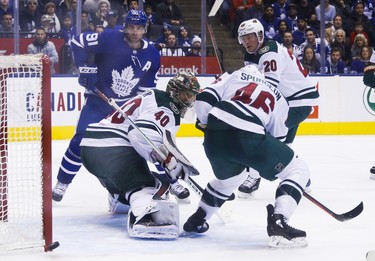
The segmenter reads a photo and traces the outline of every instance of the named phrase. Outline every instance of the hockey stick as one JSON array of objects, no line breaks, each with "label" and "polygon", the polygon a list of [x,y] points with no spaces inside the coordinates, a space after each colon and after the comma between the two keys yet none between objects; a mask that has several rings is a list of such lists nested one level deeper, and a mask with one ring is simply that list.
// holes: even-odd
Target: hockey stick
[{"label": "hockey stick", "polygon": [[309,194],[307,192],[303,192],[303,195],[313,203],[319,207],[334,218],[339,221],[342,222],[353,219],[354,218],[358,216],[363,210],[363,202],[359,202],[361,203],[353,209],[347,212],[340,214],[335,213],[313,197]]}]

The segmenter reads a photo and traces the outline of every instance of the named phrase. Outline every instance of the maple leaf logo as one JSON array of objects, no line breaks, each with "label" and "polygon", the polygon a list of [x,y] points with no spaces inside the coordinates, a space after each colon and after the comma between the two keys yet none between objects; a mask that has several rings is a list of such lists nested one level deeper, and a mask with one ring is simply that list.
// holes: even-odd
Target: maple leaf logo
[{"label": "maple leaf logo", "polygon": [[140,78],[134,78],[134,72],[132,67],[130,66],[129,66],[122,70],[121,75],[118,71],[114,70],[112,72],[112,80],[113,82],[111,87],[114,92],[120,97],[124,97],[129,96],[131,92],[139,82]]}]

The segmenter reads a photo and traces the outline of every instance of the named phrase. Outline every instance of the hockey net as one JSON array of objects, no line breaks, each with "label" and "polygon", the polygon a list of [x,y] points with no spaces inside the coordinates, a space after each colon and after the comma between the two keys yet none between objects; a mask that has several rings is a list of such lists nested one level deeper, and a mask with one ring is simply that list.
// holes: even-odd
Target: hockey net
[{"label": "hockey net", "polygon": [[50,63],[48,57],[42,54],[31,55],[0,56],[0,250],[21,249],[32,247],[42,247],[46,250],[52,242],[52,210],[51,187],[51,116]]}]

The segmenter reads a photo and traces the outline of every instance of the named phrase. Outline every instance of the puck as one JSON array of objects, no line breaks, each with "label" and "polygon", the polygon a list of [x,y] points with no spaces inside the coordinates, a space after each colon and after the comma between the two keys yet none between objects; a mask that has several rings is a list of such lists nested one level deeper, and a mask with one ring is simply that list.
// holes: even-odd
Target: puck
[{"label": "puck", "polygon": [[47,247],[47,251],[52,251],[61,245],[58,243],[60,242],[56,241],[52,243]]}]

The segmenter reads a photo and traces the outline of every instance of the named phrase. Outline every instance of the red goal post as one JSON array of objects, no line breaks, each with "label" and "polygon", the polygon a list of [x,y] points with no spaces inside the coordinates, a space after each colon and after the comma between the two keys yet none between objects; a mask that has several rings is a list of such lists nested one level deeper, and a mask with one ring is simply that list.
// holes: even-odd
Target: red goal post
[{"label": "red goal post", "polygon": [[33,247],[44,247],[45,251],[49,250],[52,243],[52,216],[51,173],[51,71],[49,58],[41,53],[36,55],[22,55],[0,56],[0,250],[21,249]]}]

